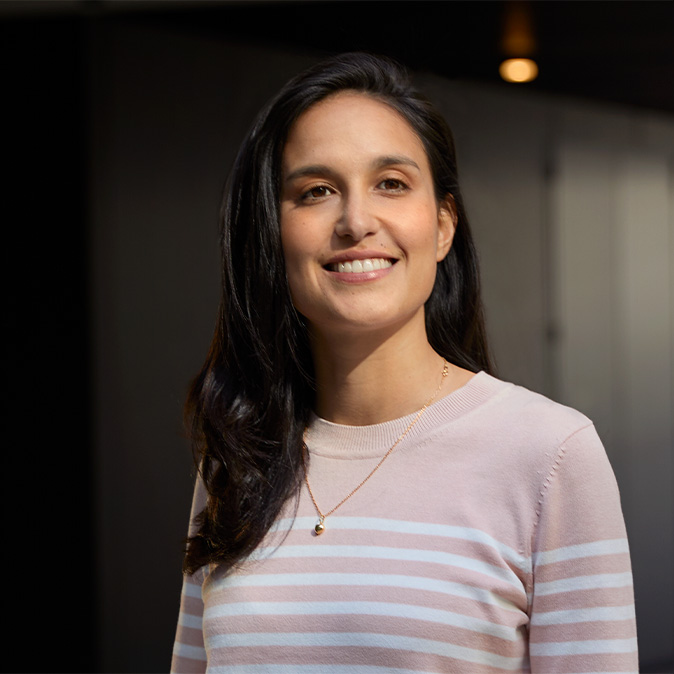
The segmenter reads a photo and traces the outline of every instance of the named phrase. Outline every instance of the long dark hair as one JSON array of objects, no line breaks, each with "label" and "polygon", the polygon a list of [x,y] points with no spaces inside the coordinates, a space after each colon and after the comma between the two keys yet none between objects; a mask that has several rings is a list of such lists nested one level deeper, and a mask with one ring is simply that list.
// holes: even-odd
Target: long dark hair
[{"label": "long dark hair", "polygon": [[377,98],[401,113],[422,140],[430,162],[437,200],[451,198],[458,221],[450,252],[438,266],[435,285],[425,307],[427,334],[432,347],[449,361],[472,371],[492,371],[486,340],[480,292],[477,258],[458,183],[454,144],[447,124],[433,106],[413,89],[405,69],[388,59],[358,52],[330,58],[291,79],[259,115],[240,148],[226,188],[221,215],[222,297],[216,329],[206,362],[190,388],[185,412],[191,427],[196,455],[208,494],[208,504],[198,518],[196,533],[189,539],[183,570],[190,574],[209,562],[230,568],[257,548],[288,500],[298,494],[304,472],[303,433],[311,413],[315,390],[307,326],[291,302],[280,238],[279,213],[281,158],[290,127],[311,105],[341,90],[355,90]]}]

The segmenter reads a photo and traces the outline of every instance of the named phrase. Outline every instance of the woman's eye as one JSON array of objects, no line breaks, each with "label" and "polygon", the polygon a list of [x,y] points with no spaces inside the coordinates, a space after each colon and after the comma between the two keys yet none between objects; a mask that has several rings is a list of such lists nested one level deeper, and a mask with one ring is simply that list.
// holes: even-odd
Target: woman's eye
[{"label": "woman's eye", "polygon": [[380,187],[386,191],[395,192],[401,192],[408,188],[401,180],[391,178],[383,180],[379,183],[379,187]]},{"label": "woman's eye", "polygon": [[324,185],[319,185],[311,188],[302,194],[301,197],[304,200],[313,200],[322,198],[327,196],[332,193],[332,190],[328,187]]}]

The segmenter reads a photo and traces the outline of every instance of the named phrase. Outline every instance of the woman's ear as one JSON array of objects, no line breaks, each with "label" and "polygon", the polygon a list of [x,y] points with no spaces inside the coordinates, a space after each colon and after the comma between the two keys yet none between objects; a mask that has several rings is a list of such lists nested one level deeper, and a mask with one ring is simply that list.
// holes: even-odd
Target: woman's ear
[{"label": "woman's ear", "polygon": [[438,234],[437,253],[436,258],[437,262],[443,260],[450,250],[457,224],[457,219],[455,203],[451,194],[449,194],[439,203],[438,218]]}]

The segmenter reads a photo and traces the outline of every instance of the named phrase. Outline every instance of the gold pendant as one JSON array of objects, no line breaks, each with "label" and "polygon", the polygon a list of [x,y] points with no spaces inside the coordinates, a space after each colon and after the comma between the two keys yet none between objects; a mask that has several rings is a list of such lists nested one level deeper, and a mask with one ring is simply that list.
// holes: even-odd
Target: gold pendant
[{"label": "gold pendant", "polygon": [[323,523],[324,521],[324,517],[320,517],[318,523],[315,525],[314,530],[316,535],[319,535],[323,533],[325,529],[325,527]]}]

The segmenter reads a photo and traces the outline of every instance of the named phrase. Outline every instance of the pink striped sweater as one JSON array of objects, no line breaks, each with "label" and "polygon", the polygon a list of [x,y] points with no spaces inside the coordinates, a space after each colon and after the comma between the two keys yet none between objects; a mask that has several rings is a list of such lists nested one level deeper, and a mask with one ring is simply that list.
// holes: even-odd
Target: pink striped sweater
[{"label": "pink striped sweater", "polygon": [[[433,404],[369,482],[331,516],[321,537],[312,532],[318,516],[304,487],[295,519],[290,510],[252,557],[232,573],[205,567],[185,580],[171,671],[246,674],[328,674],[552,672],[556,673],[637,672],[637,649],[630,559],[616,483],[603,448],[590,421],[580,413],[480,372],[465,386]],[[321,510],[328,511],[359,483],[408,425],[413,416],[371,426],[350,428],[315,418],[306,437],[310,453],[310,481]],[[203,486],[196,484],[193,514],[203,507]]]}]

